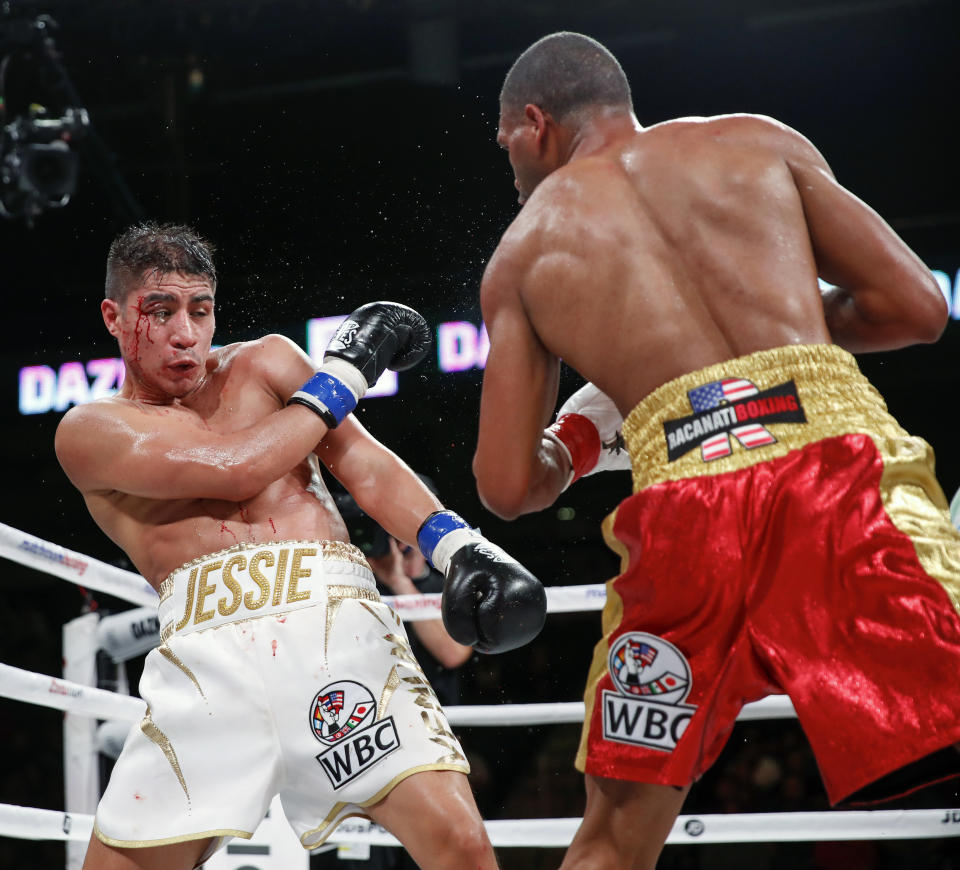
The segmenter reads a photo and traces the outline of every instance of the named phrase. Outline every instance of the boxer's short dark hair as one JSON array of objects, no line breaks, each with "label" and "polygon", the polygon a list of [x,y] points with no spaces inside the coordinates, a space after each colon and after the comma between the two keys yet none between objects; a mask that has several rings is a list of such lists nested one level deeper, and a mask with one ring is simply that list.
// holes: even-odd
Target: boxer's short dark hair
[{"label": "boxer's short dark hair", "polygon": [[548,35],[534,43],[521,54],[508,72],[500,95],[501,107],[507,110],[522,110],[526,104],[535,104],[558,120],[581,108],[607,106],[632,109],[632,97],[629,83],[621,66],[612,53],[597,41],[582,34],[564,31]]},{"label": "boxer's short dark hair", "polygon": [[218,281],[213,256],[216,247],[191,227],[182,224],[145,222],[130,227],[112,242],[107,259],[105,289],[105,297],[120,302],[147,271],[162,274],[174,272],[205,276],[210,280],[211,286],[214,290]]}]

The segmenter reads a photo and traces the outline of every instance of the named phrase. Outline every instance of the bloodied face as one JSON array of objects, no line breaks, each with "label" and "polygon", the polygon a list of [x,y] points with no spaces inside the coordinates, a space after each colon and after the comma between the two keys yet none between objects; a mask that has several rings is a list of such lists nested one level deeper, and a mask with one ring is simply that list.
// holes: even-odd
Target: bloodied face
[{"label": "bloodied face", "polygon": [[214,289],[209,277],[178,272],[162,273],[151,270],[143,274],[121,303],[106,298],[101,307],[109,332],[117,338],[133,392],[141,400],[159,402],[185,397],[195,390],[203,380],[214,331]]}]

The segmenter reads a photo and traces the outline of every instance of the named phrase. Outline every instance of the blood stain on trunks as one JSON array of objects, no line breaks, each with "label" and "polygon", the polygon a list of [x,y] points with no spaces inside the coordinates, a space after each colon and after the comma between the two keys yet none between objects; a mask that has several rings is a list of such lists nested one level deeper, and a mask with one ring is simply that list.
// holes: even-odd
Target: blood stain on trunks
[{"label": "blood stain on trunks", "polygon": [[278,641],[274,638],[271,642],[271,645],[273,657],[276,657],[278,645]]}]

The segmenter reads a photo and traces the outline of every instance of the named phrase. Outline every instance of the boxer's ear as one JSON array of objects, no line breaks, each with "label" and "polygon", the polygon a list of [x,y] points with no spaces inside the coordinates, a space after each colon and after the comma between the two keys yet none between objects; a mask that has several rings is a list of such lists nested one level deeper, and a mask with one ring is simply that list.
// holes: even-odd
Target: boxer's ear
[{"label": "boxer's ear", "polygon": [[121,313],[120,308],[114,300],[106,298],[101,301],[101,312],[106,327],[109,333],[119,339]]},{"label": "boxer's ear", "polygon": [[551,116],[535,104],[527,104],[524,109],[524,117],[527,124],[531,126],[536,140],[538,144],[542,144],[544,138],[547,132],[548,125],[552,120]]}]

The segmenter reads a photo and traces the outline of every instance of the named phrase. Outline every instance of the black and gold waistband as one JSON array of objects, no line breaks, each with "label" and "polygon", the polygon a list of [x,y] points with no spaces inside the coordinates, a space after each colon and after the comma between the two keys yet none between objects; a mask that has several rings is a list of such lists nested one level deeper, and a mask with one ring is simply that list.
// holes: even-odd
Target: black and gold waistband
[{"label": "black and gold waistband", "polygon": [[860,431],[881,438],[896,438],[908,435],[888,412],[883,398],[861,373],[853,356],[836,345],[790,345],[756,352],[683,375],[656,388],[627,415],[622,430],[632,462],[634,491],[668,480],[724,473],[772,459],[815,441]]}]

